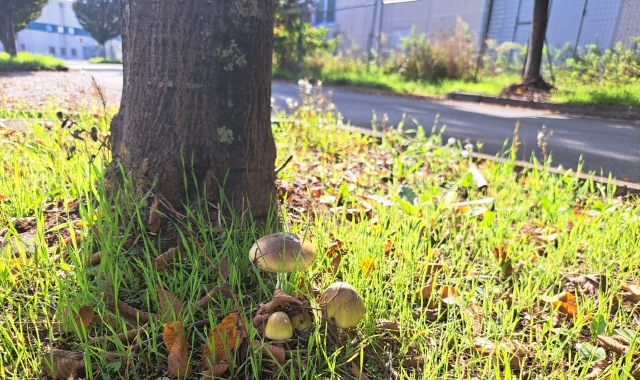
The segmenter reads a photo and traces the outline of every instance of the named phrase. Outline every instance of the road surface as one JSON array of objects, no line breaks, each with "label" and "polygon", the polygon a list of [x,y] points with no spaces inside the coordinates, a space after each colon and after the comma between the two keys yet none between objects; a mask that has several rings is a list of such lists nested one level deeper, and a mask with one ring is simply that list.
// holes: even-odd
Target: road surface
[{"label": "road surface", "polygon": [[[356,126],[370,128],[373,113],[377,114],[379,120],[386,112],[390,125],[395,125],[406,115],[408,128],[416,125],[410,120],[416,120],[429,132],[437,117],[439,127],[445,126],[444,141],[452,137],[462,141],[469,140],[473,145],[481,141],[483,153],[495,154],[502,151],[505,140],[511,141],[516,123],[520,121],[519,136],[522,141],[518,155],[519,159],[529,160],[533,151],[540,158],[542,153],[538,145],[537,136],[543,125],[554,134],[548,138],[548,150],[552,155],[553,166],[561,165],[565,168],[576,168],[582,155],[584,164],[583,171],[592,171],[599,175],[607,176],[610,172],[615,178],[633,182],[640,182],[640,123],[624,121],[553,114],[543,111],[473,103],[422,99],[361,93],[338,88],[331,88],[333,102],[342,114],[344,122]],[[90,70],[92,74],[101,80],[107,89],[114,91],[122,91],[122,71],[120,65],[98,65],[70,62],[70,68]],[[298,100],[298,86],[294,84],[275,82],[271,85],[276,107],[285,108],[287,98]]]}]

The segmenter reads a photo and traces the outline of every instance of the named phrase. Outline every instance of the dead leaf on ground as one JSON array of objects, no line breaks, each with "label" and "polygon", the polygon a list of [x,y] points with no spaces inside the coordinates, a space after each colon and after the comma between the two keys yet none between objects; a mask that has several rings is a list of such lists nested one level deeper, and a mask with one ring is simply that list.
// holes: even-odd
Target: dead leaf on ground
[{"label": "dead leaf on ground", "polygon": [[492,356],[502,365],[504,365],[504,352],[509,358],[509,366],[512,368],[519,368],[524,364],[524,360],[528,352],[525,345],[515,341],[495,342],[482,337],[476,337],[474,340],[474,344],[476,351],[484,355]]},{"label": "dead leaf on ground", "polygon": [[168,266],[168,264],[176,260],[180,255],[180,251],[178,246],[171,248],[164,252],[160,255],[151,260],[153,264],[158,271],[164,271]]},{"label": "dead leaf on ground", "polygon": [[[227,316],[216,326],[210,331],[207,342],[205,345],[202,356],[202,365],[204,369],[208,369],[226,360],[228,354],[233,358],[233,353],[239,345],[243,337],[240,332],[238,324],[240,323],[238,313],[232,313]],[[213,353],[210,348],[214,349]]]},{"label": "dead leaf on ground", "polygon": [[[120,333],[115,336],[115,339],[121,342],[126,343],[131,343],[139,336],[146,331],[149,331],[148,327],[146,325],[140,328],[131,329],[124,333]],[[94,343],[102,343],[109,340],[110,336],[103,335],[95,338],[89,337],[90,341]],[[164,333],[163,338],[164,340]]]},{"label": "dead leaf on ground", "polygon": [[599,335],[597,338],[599,345],[605,349],[613,352],[619,355],[626,355],[629,351],[629,347],[622,344],[612,337],[602,336],[604,335]]},{"label": "dead leaf on ground", "polygon": [[46,374],[56,379],[74,379],[83,378],[86,376],[85,371],[84,354],[79,352],[75,352],[57,349],[53,349],[52,351],[44,356],[42,366]]},{"label": "dead leaf on ground", "polygon": [[587,275],[582,275],[567,279],[570,283],[578,287],[582,290],[582,293],[588,296],[593,296],[598,294],[599,289],[606,290],[607,285],[605,276],[594,274]]},{"label": "dead leaf on ground", "polygon": [[222,362],[222,363],[212,366],[208,369],[204,371],[203,370],[203,375],[200,380],[205,380],[212,379],[216,377],[222,377],[223,374],[228,370],[230,365],[226,362]]},{"label": "dead leaf on ground", "polygon": [[285,354],[285,348],[265,343],[258,341],[254,341],[254,349],[256,350],[260,349],[264,357],[265,356],[280,363],[284,363],[286,359]]},{"label": "dead leaf on ground", "polygon": [[337,254],[338,255],[340,256],[346,254],[347,252],[346,248],[344,248],[344,242],[340,241],[341,240],[336,240],[327,248],[327,252],[326,257],[330,258]]},{"label": "dead leaf on ground", "polygon": [[463,313],[470,317],[472,321],[472,325],[474,334],[478,334],[482,331],[483,313],[481,307],[475,303],[471,303],[469,306],[462,309]]},{"label": "dead leaf on ground", "polygon": [[226,282],[229,277],[230,273],[228,258],[225,256],[226,257],[222,257],[221,262],[220,260],[219,274],[222,279],[222,280]]},{"label": "dead leaf on ground", "polygon": [[208,305],[211,300],[213,299],[214,295],[220,291],[220,287],[216,286],[215,287],[199,300],[197,301],[196,306],[201,309],[205,309]]},{"label": "dead leaf on ground", "polygon": [[150,211],[149,218],[147,226],[148,226],[148,232],[155,234],[159,229],[162,222],[161,217],[157,210],[159,203],[159,197],[154,197]]},{"label": "dead leaf on ground", "polygon": [[623,282],[621,285],[621,289],[627,293],[623,293],[623,300],[628,301],[635,303],[640,303],[640,282],[636,282],[632,283]]},{"label": "dead leaf on ground", "polygon": [[333,275],[337,274],[342,258],[342,256],[340,255],[336,255],[332,260],[330,264],[330,268],[331,272]]},{"label": "dead leaf on ground", "polygon": [[540,299],[541,301],[552,304],[554,308],[558,310],[559,312],[572,318],[578,313],[578,309],[576,299],[574,295],[567,292],[563,292],[555,296],[541,296]]},{"label": "dead leaf on ground", "polygon": [[158,316],[151,313],[144,312],[133,307],[124,302],[119,300],[116,302],[112,296],[103,293],[103,297],[109,306],[110,309],[114,311],[118,311],[122,317],[126,319],[129,322],[136,325],[143,325],[147,323],[151,317],[155,318]]},{"label": "dead leaf on ground", "polygon": [[376,328],[380,330],[384,330],[388,332],[397,337],[401,336],[400,335],[400,327],[399,323],[390,321],[391,320],[383,319],[378,319],[376,322]]},{"label": "dead leaf on ground", "polygon": [[169,371],[175,376],[179,378],[183,378],[187,376],[191,373],[191,369],[189,365],[189,356],[187,350],[187,345],[184,336],[183,326],[181,321],[177,321],[171,324],[164,324],[163,340],[169,351],[169,355],[167,360]]},{"label": "dead leaf on ground", "polygon": [[161,288],[160,284],[156,284],[156,291],[157,291],[161,309],[162,310],[163,320],[166,322],[171,322],[182,319],[183,315],[186,311],[181,301],[174,295],[170,292]]},{"label": "dead leaf on ground", "polygon": [[358,365],[353,361],[351,363],[351,373],[356,379],[361,380],[369,380],[369,377],[361,371]]},{"label": "dead leaf on ground", "polygon": [[93,320],[95,316],[92,306],[84,306],[80,308],[80,309],[75,319],[75,323],[77,327],[80,332],[85,331]]}]

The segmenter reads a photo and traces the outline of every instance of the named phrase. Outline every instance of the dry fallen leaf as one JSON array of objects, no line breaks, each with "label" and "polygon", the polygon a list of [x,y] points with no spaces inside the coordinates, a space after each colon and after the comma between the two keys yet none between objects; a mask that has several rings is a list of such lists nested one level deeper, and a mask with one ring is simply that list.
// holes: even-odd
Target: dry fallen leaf
[{"label": "dry fallen leaf", "polygon": [[527,350],[525,346],[515,341],[511,341],[499,343],[480,337],[476,337],[474,340],[474,344],[476,351],[484,355],[491,356],[502,365],[504,365],[503,361],[504,359],[503,353],[506,353],[509,358],[509,366],[512,368],[517,368],[521,367],[527,354]]},{"label": "dry fallen leaf", "polygon": [[42,366],[46,374],[56,379],[62,379],[60,380],[83,378],[85,377],[85,371],[84,354],[82,353],[57,349],[53,349],[52,351],[44,356]]},{"label": "dry fallen leaf", "polygon": [[[202,362],[203,368],[208,369],[226,360],[228,354],[233,358],[233,351],[237,349],[241,341],[241,335],[238,326],[239,318],[237,313],[231,313],[226,317],[216,326],[210,331],[208,339],[203,351],[202,358]],[[210,348],[214,349],[213,353]]]},{"label": "dry fallen leaf", "polygon": [[75,319],[75,323],[79,331],[86,331],[89,325],[93,320],[95,316],[92,306],[84,306],[80,308],[80,309]]},{"label": "dry fallen leaf", "polygon": [[631,302],[636,303],[640,303],[640,282],[631,283],[623,282],[620,288],[627,293],[623,295],[624,299]]},{"label": "dry fallen leaf", "polygon": [[369,380],[369,377],[361,371],[358,365],[353,361],[351,363],[351,374],[358,380]]},{"label": "dry fallen leaf", "polygon": [[156,315],[139,310],[129,305],[124,302],[119,300],[117,302],[109,295],[103,292],[103,297],[111,309],[115,311],[116,309],[122,317],[132,324],[143,325],[147,323],[151,317],[157,317]]},{"label": "dry fallen leaf", "polygon": [[335,275],[337,272],[339,268],[342,258],[342,256],[340,255],[336,255],[332,260],[330,264],[330,269],[332,274]]},{"label": "dry fallen leaf", "polygon": [[567,292],[563,292],[555,296],[550,297],[546,296],[541,296],[540,299],[544,302],[549,303],[561,313],[570,317],[574,317],[578,313],[578,309],[576,299],[574,295]]},{"label": "dry fallen leaf", "polygon": [[163,318],[165,322],[170,322],[182,319],[183,315],[182,314],[186,311],[183,306],[182,302],[174,295],[170,292],[161,288],[159,284],[156,284],[156,291],[157,291]]},{"label": "dry fallen leaf", "polygon": [[[182,322],[178,321],[169,325],[165,325],[163,339],[165,339],[165,343],[170,352],[167,360],[169,371],[175,376],[179,378],[183,378],[187,376],[191,373],[191,369],[189,365],[189,356],[187,350],[187,345],[184,336],[184,331],[182,326]],[[169,337],[165,338],[166,333],[169,333],[171,340],[168,345]]]},{"label": "dry fallen leaf", "polygon": [[222,362],[222,363],[212,366],[208,369],[204,371],[203,370],[203,375],[200,380],[205,380],[212,379],[216,377],[221,377],[228,369],[230,365],[226,362]]},{"label": "dry fallen leaf", "polygon": [[226,282],[229,277],[230,273],[229,262],[228,264],[228,259],[225,255],[225,257],[222,257],[220,264],[219,270],[219,274],[222,279],[222,280]]},{"label": "dry fallen leaf", "polygon": [[196,306],[201,309],[205,309],[213,298],[214,295],[220,291],[220,287],[216,286],[215,287],[199,300],[197,301]]},{"label": "dry fallen leaf", "polygon": [[156,233],[159,229],[162,221],[159,213],[157,212],[157,208],[159,204],[159,199],[156,197],[154,197],[150,211],[148,223],[148,231],[151,233]]},{"label": "dry fallen leaf", "polygon": [[619,342],[612,337],[602,336],[604,335],[599,335],[597,338],[599,345],[607,350],[611,351],[619,355],[626,355],[629,351],[629,347]]},{"label": "dry fallen leaf", "polygon": [[259,348],[262,352],[263,356],[269,357],[271,359],[275,360],[280,363],[284,363],[286,359],[285,354],[285,348],[277,346],[268,344],[258,341],[254,341],[254,349],[258,350]]},{"label": "dry fallen leaf", "polygon": [[155,267],[158,271],[162,271],[166,269],[170,263],[177,259],[180,255],[180,251],[178,247],[174,247],[169,249],[153,259],[152,262]]},{"label": "dry fallen leaf", "polygon": [[326,257],[330,258],[337,254],[340,256],[346,254],[346,249],[342,247],[344,247],[344,242],[340,241],[341,240],[337,240],[331,244],[327,249],[328,251]]}]

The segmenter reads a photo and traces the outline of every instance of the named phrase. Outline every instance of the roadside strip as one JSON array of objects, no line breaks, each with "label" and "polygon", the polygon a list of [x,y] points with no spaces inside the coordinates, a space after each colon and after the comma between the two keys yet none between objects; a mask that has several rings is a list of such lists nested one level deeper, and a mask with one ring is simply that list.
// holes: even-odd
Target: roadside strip
[{"label": "roadside strip", "polygon": [[445,100],[459,101],[481,103],[516,107],[520,107],[550,111],[556,113],[612,119],[636,121],[640,124],[640,109],[628,107],[599,106],[595,106],[572,104],[566,104],[509,99],[477,94],[452,92],[445,95]]}]

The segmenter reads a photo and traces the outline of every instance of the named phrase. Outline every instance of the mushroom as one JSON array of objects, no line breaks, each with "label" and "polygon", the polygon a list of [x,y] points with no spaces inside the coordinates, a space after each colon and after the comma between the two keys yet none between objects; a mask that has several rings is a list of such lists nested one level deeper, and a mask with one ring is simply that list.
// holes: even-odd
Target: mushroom
[{"label": "mushroom", "polygon": [[302,241],[297,235],[286,232],[284,233],[272,233],[261,238],[254,244],[249,252],[249,258],[258,268],[269,272],[278,273],[276,288],[279,288],[281,274],[291,272],[295,269],[305,269],[311,265],[316,259],[317,255],[315,246],[308,241]]},{"label": "mushroom", "polygon": [[321,296],[320,303],[324,314],[326,318],[335,322],[337,326],[344,329],[356,326],[366,311],[363,299],[359,294],[350,284],[343,282],[336,282],[327,288]]},{"label": "mushroom", "polygon": [[303,312],[290,317],[292,324],[293,328],[298,332],[303,332],[309,330],[313,325],[313,319],[311,315],[307,312]]},{"label": "mushroom", "polygon": [[270,339],[275,340],[280,340],[289,339],[293,337],[293,327],[291,322],[287,314],[283,312],[279,311],[273,313],[268,319],[266,323],[265,330],[265,336]]}]

